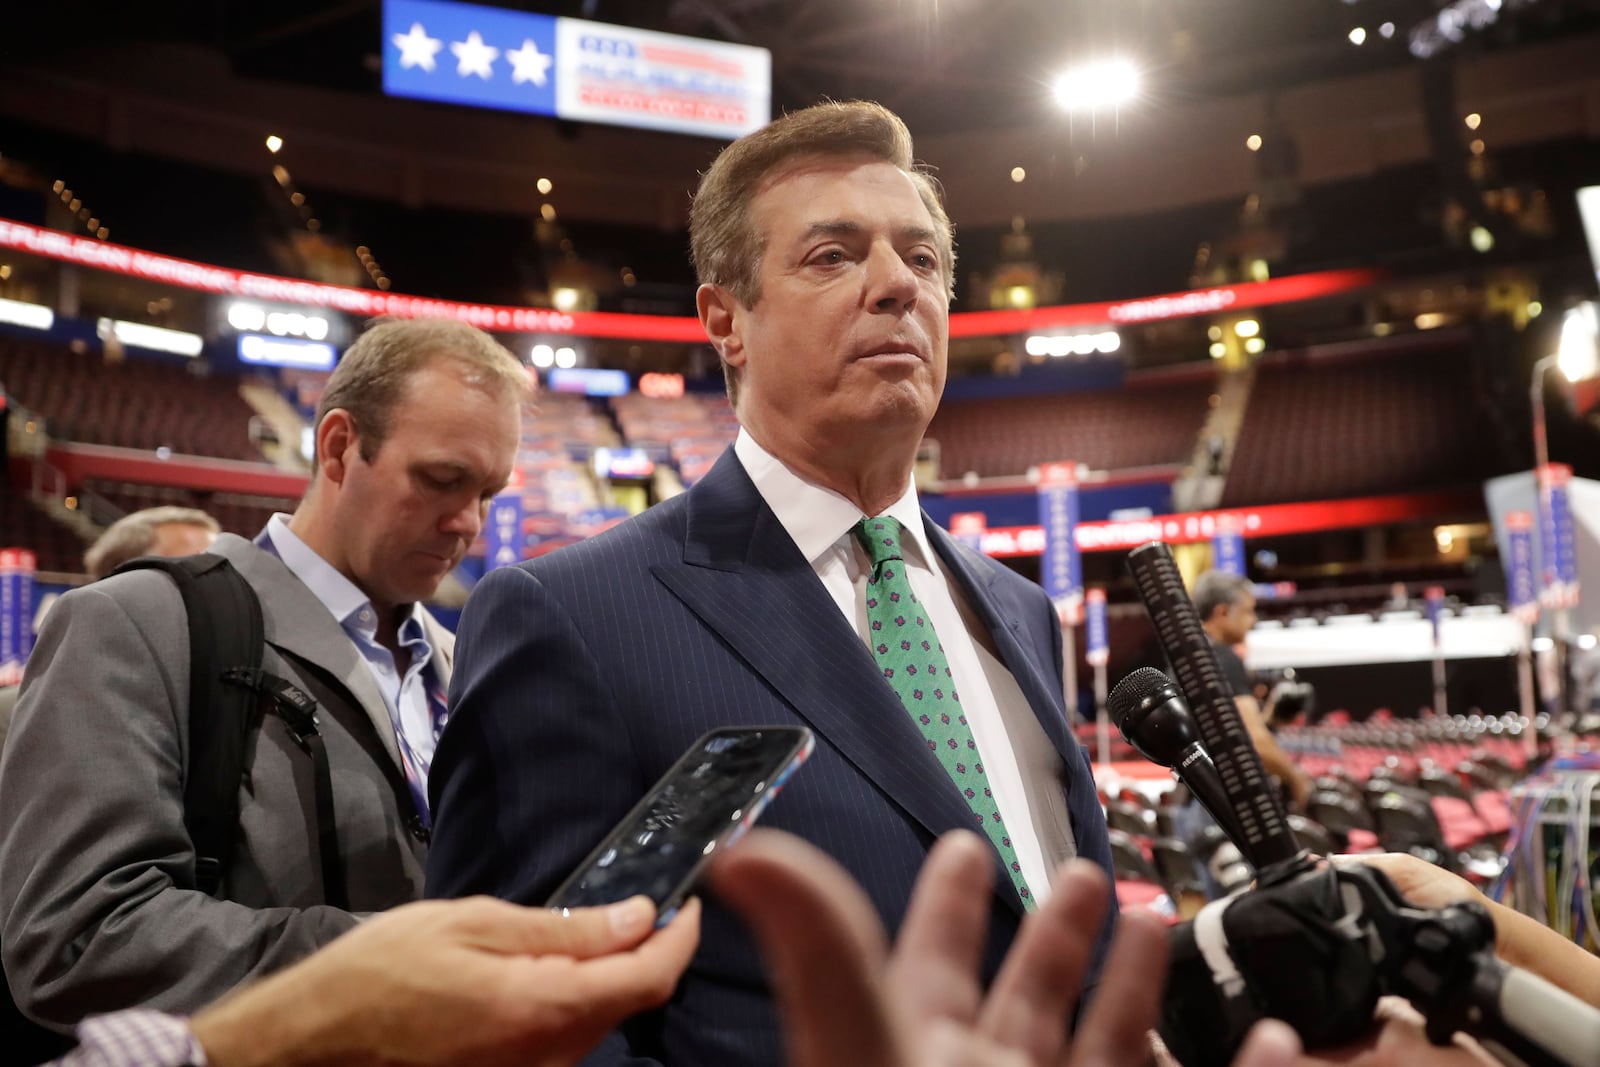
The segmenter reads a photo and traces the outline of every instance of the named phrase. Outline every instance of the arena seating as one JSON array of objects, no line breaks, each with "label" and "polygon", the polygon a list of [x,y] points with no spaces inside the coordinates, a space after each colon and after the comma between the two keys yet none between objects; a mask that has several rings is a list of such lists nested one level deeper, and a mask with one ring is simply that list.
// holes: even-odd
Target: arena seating
[{"label": "arena seating", "polygon": [[624,441],[630,446],[664,453],[678,469],[685,483],[691,483],[704,474],[737,435],[738,426],[725,395],[720,394],[689,394],[674,398],[649,398],[636,394],[613,398],[612,404]]},{"label": "arena seating", "polygon": [[37,570],[58,573],[83,573],[82,557],[86,546],[83,540],[68,527],[58,522],[32,502],[20,488],[12,486],[0,476],[0,547],[18,547],[30,549],[37,555]]},{"label": "arena seating", "polygon": [[1483,432],[1462,345],[1426,344],[1399,351],[1373,347],[1325,354],[1287,353],[1262,360],[1233,455],[1223,499],[1225,507],[1350,497],[1453,487],[1475,482],[1493,472],[1492,436]]},{"label": "arena seating", "polygon": [[238,395],[236,381],[197,376],[190,366],[143,358],[108,363],[98,352],[76,352],[66,347],[29,340],[0,339],[0,379],[19,404],[45,418],[50,436],[59,440],[142,449],[169,448],[175,453],[260,462],[262,456],[249,439],[250,407]]},{"label": "arena seating", "polygon": [[1210,373],[1173,380],[1163,376],[1149,379],[1131,378],[1122,390],[945,401],[935,416],[925,436],[939,443],[943,478],[958,479],[970,471],[984,477],[1022,476],[1031,465],[1068,458],[1097,470],[1116,470],[1183,463],[1189,458],[1208,411],[1207,402],[1215,387]]},{"label": "arena seating", "polygon": [[84,491],[110,504],[118,512],[123,514],[147,508],[167,505],[198,508],[215,517],[224,531],[252,539],[264,526],[274,511],[293,512],[295,500],[226,493],[200,493],[180,488],[89,480],[84,487]]}]

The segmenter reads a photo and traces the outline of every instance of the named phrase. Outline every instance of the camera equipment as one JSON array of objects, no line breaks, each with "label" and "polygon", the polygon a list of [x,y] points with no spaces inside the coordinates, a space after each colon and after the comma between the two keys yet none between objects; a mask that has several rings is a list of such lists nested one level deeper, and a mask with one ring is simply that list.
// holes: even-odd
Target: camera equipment
[{"label": "camera equipment", "polygon": [[1296,677],[1292,668],[1279,672],[1270,672],[1265,678],[1257,677],[1268,686],[1268,695],[1262,706],[1273,724],[1291,724],[1298,716],[1305,715],[1308,720],[1314,718],[1316,711],[1316,691],[1312,684]]},{"label": "camera equipment", "polygon": [[[1271,790],[1226,688],[1213,653],[1167,546],[1155,542],[1131,551],[1128,566],[1187,702],[1174,699],[1168,679],[1153,671],[1123,693],[1116,706],[1127,712],[1160,708],[1159,737],[1184,736],[1176,721],[1193,709],[1194,731],[1213,762],[1235,818],[1220,821],[1258,873],[1257,888],[1208,904],[1193,921],[1174,929],[1173,962],[1160,1026],[1164,1042],[1186,1067],[1229,1064],[1253,1021],[1268,1015],[1293,1025],[1309,1049],[1325,1048],[1356,1040],[1372,1030],[1378,997],[1390,993],[1406,997],[1426,1016],[1429,1040],[1444,1044],[1458,1031],[1473,1035],[1506,1062],[1535,1067],[1600,1067],[1600,1012],[1544,981],[1495,959],[1493,921],[1476,903],[1431,910],[1410,906],[1381,872],[1363,866],[1319,866],[1296,844],[1280,801]],[[1163,763],[1187,749],[1153,744],[1146,754]],[[1149,731],[1144,718],[1130,713],[1131,736]]]}]

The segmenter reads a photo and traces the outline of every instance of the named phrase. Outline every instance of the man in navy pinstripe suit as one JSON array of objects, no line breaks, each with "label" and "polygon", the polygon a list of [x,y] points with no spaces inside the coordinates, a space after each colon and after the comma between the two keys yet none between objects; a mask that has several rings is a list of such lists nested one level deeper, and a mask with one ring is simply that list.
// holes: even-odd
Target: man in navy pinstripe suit
[{"label": "man in navy pinstripe suit", "polygon": [[[1062,700],[1061,635],[1051,603],[1039,587],[956,543],[921,512],[911,474],[915,452],[944,386],[954,259],[952,232],[933,180],[915,166],[905,125],[877,104],[823,104],[785,117],[727,148],[703,178],[690,220],[701,321],[720,356],[742,430],[734,446],[692,490],[587,543],[487,576],[470,598],[459,632],[451,718],[432,767],[434,831],[427,892],[440,897],[483,892],[531,904],[542,900],[695,738],[711,727],[801,722],[816,731],[817,752],[769,814],[769,821],[824,848],[861,883],[890,930],[898,928],[918,869],[938,834],[976,822],[988,828],[997,872],[986,969],[990,975],[1061,862],[1076,855],[1110,868],[1108,841],[1085,753],[1070,735]],[[726,910],[706,908],[700,950],[668,1007],[630,1021],[587,1062],[723,1066],[780,1062],[782,1044],[768,984],[752,943]],[[937,662],[897,667],[878,630],[882,598],[908,603]],[[927,695],[958,715],[945,735],[918,709]],[[870,531],[889,529],[884,560]]]}]

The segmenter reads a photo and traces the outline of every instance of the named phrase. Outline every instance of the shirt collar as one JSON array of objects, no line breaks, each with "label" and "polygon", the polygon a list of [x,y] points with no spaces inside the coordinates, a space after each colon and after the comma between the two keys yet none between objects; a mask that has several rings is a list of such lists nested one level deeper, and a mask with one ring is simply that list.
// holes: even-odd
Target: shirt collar
[{"label": "shirt collar", "polygon": [[[357,586],[325,560],[290,529],[288,514],[275,513],[268,522],[265,533],[278,557],[328,610],[340,626],[353,627],[370,638],[377,633],[377,620],[369,599]],[[403,645],[426,639],[418,615],[417,604],[405,605],[398,638]]]},{"label": "shirt collar", "polygon": [[[853,529],[865,516],[855,504],[836,492],[806,481],[766,450],[742,427],[734,443],[735,454],[757,489],[809,563],[813,564],[844,537],[853,538]],[[932,566],[933,552],[925,531],[914,479],[908,478],[906,491],[883,513],[899,521],[923,563]]]}]

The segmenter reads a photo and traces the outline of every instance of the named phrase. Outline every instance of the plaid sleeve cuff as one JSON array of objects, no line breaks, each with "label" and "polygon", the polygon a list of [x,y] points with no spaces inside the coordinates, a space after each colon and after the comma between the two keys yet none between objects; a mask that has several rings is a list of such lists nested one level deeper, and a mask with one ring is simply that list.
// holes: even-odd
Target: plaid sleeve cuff
[{"label": "plaid sleeve cuff", "polygon": [[190,1030],[186,1019],[154,1011],[132,1010],[91,1017],[77,1027],[79,1046],[60,1062],[60,1067],[207,1067],[204,1050]]}]

